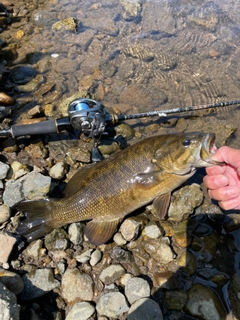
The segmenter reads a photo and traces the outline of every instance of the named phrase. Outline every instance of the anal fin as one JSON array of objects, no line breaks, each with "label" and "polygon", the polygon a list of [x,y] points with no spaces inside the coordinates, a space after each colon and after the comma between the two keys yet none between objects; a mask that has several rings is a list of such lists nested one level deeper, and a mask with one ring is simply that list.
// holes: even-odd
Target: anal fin
[{"label": "anal fin", "polygon": [[93,220],[87,223],[87,224],[84,229],[84,232],[87,237],[92,244],[96,245],[100,245],[106,243],[113,235],[115,231],[119,221],[119,219],[115,219],[117,220],[107,221],[99,221]]},{"label": "anal fin", "polygon": [[162,221],[167,213],[170,202],[171,197],[171,193],[170,192],[161,195],[153,201],[153,205],[156,211],[156,212],[155,216]]}]

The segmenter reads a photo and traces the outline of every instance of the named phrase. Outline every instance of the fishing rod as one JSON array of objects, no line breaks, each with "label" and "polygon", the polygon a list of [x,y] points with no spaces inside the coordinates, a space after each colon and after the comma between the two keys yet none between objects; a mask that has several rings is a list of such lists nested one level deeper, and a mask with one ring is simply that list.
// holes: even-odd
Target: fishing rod
[{"label": "fishing rod", "polygon": [[[69,130],[72,128],[77,129],[93,139],[93,148],[97,148],[96,147],[105,129],[107,124],[117,124],[119,121],[149,117],[165,117],[172,114],[213,108],[230,106],[240,104],[240,100],[237,100],[197,106],[182,107],[158,111],[151,111],[142,113],[130,114],[119,114],[121,115],[107,113],[105,107],[99,102],[92,99],[84,98],[80,98],[72,101],[68,107],[68,116],[66,117],[54,120],[48,120],[36,123],[24,125],[14,125],[6,129],[0,130],[0,137],[8,137],[10,136],[14,138],[20,136],[46,134],[60,133],[65,130]],[[97,154],[97,150],[95,149],[93,151]]]}]

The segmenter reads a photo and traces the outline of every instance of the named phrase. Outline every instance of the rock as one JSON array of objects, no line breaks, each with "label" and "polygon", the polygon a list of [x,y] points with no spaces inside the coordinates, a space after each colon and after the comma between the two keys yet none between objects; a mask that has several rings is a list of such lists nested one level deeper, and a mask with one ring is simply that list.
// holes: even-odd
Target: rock
[{"label": "rock", "polygon": [[134,130],[132,129],[130,125],[123,123],[122,124],[115,126],[116,136],[121,136],[128,140],[133,138],[134,134]]},{"label": "rock", "polygon": [[24,285],[22,278],[17,274],[13,272],[0,268],[0,282],[4,284],[7,288],[9,290],[15,294],[16,295],[17,295],[23,291]]},{"label": "rock", "polygon": [[30,81],[25,84],[19,85],[18,84],[17,89],[19,92],[26,93],[30,93],[36,91],[44,81],[44,79],[43,75],[39,74],[38,74]]},{"label": "rock", "polygon": [[79,222],[77,223],[73,223],[69,225],[68,229],[69,239],[73,244],[77,245],[81,245],[83,241],[84,234],[83,233],[83,224]]},{"label": "rock", "polygon": [[1,205],[0,206],[0,223],[3,223],[9,219],[11,215],[11,211],[9,207],[5,204]]},{"label": "rock", "polygon": [[9,174],[8,172],[8,177],[15,180],[19,178],[28,173],[29,173],[29,170],[26,165],[23,164],[18,161],[13,161],[11,164],[11,168]]},{"label": "rock", "polygon": [[121,234],[122,233],[116,233],[113,238],[114,242],[119,246],[121,246],[127,243],[127,242],[123,237]]},{"label": "rock", "polygon": [[155,221],[150,221],[145,227],[142,233],[143,236],[147,236],[147,237],[155,239],[156,238],[160,237],[162,234],[160,229]]},{"label": "rock", "polygon": [[187,312],[192,316],[200,317],[200,319],[207,320],[217,319],[222,320],[226,319],[227,315],[220,300],[215,292],[209,288],[201,284],[194,284],[188,292],[188,299],[185,307]]},{"label": "rock", "polygon": [[33,259],[37,259],[39,256],[41,248],[42,250],[43,245],[43,241],[39,239],[39,240],[34,241],[30,243],[24,251],[23,253],[28,257],[32,258]]},{"label": "rock", "polygon": [[119,264],[113,264],[107,267],[108,268],[103,269],[99,276],[99,279],[105,284],[110,284],[116,281],[117,280],[126,272],[124,268]]},{"label": "rock", "polygon": [[3,196],[4,203],[11,207],[20,201],[24,199],[30,200],[43,197],[49,192],[51,183],[51,178],[35,171],[33,171],[16,180],[9,180],[6,184],[5,190]]},{"label": "rock", "polygon": [[64,19],[60,21],[55,22],[52,26],[53,31],[54,30],[61,31],[65,30],[75,32],[77,28],[77,24],[74,18],[70,17],[65,19]]},{"label": "rock", "polygon": [[90,264],[91,266],[95,266],[101,259],[102,258],[102,254],[100,250],[96,249],[91,255]]},{"label": "rock", "polygon": [[1,316],[0,316],[2,320],[19,320],[20,318],[20,307],[17,303],[16,295],[9,290],[7,288],[4,284],[0,282],[0,304]]},{"label": "rock", "polygon": [[93,281],[91,277],[89,275],[82,272],[75,268],[73,269],[67,269],[65,273],[64,273],[62,277],[61,290],[63,299],[68,303],[74,302],[80,300],[87,300],[91,301],[93,298]]},{"label": "rock", "polygon": [[57,250],[61,250],[65,251],[67,249],[69,245],[68,236],[67,234],[63,229],[59,228],[60,229],[55,229],[45,237],[45,246],[48,250],[52,251]]},{"label": "rock", "polygon": [[24,289],[20,295],[21,299],[26,300],[32,300],[34,299],[42,296],[54,289],[60,286],[60,282],[54,278],[53,270],[51,269],[36,269],[32,271],[23,276],[24,285]]},{"label": "rock", "polygon": [[200,186],[196,184],[191,184],[193,185],[183,187],[173,193],[174,199],[174,200],[175,201],[171,202],[168,212],[169,221],[170,220],[175,222],[179,222],[188,218],[189,215],[193,213],[194,209],[199,206],[200,206],[203,200],[203,194],[201,190],[200,191]]},{"label": "rock", "polygon": [[234,315],[239,316],[240,314],[240,306],[239,302],[240,298],[240,276],[239,274],[235,274],[232,278],[229,284],[228,289],[228,298]]},{"label": "rock", "polygon": [[124,274],[121,278],[120,281],[120,283],[124,286],[126,286],[128,281],[133,278],[133,275],[129,273]]},{"label": "rock", "polygon": [[180,256],[178,260],[178,267],[179,267],[190,275],[192,275],[196,272],[197,264],[196,260],[194,256],[191,252],[185,251],[180,255]]},{"label": "rock", "polygon": [[163,317],[162,312],[158,304],[153,300],[149,298],[143,298],[134,302],[130,308],[128,312],[127,320],[141,320],[152,319],[163,320]]},{"label": "rock", "polygon": [[32,80],[36,75],[36,71],[29,65],[16,65],[18,66],[14,66],[11,71],[11,77],[14,83],[19,84],[24,84]]},{"label": "rock", "polygon": [[184,307],[187,301],[187,294],[185,291],[181,290],[167,290],[165,291],[164,300],[164,305],[167,309],[174,310],[183,310]]},{"label": "rock", "polygon": [[154,239],[145,243],[145,249],[148,254],[156,261],[158,265],[164,264],[168,264],[170,262],[174,259],[174,256],[172,251],[170,247],[167,243],[163,242],[159,242],[159,240],[158,239]]},{"label": "rock", "polygon": [[0,92],[0,105],[3,106],[11,106],[15,104],[16,103],[15,99],[3,92]]},{"label": "rock", "polygon": [[9,165],[2,162],[0,162],[0,180],[5,179],[7,175],[10,168],[10,167]]},{"label": "rock", "polygon": [[85,263],[90,260],[92,251],[93,251],[93,249],[89,249],[79,255],[75,256],[75,258],[78,262],[83,263]]},{"label": "rock", "polygon": [[128,218],[122,223],[119,231],[120,231],[122,235],[125,240],[130,241],[134,239],[138,236],[140,227],[140,223],[137,221],[131,218]]},{"label": "rock", "polygon": [[64,177],[67,173],[68,169],[68,165],[64,162],[59,162],[53,166],[49,171],[49,175],[54,179],[60,180],[60,179],[64,178]]},{"label": "rock", "polygon": [[16,242],[16,238],[11,236],[6,233],[2,232],[0,232],[0,263],[6,263],[8,260],[14,246]]},{"label": "rock", "polygon": [[98,313],[101,315],[116,319],[124,313],[128,311],[129,309],[127,302],[123,294],[119,292],[109,292],[111,293],[107,293],[102,296],[101,297],[97,303],[96,308]]},{"label": "rock", "polygon": [[121,0],[120,2],[124,9],[123,16],[124,19],[128,19],[135,18],[139,17],[139,16],[141,12],[142,7],[142,3],[139,1],[130,2],[130,1]]},{"label": "rock", "polygon": [[66,320],[77,320],[75,319],[82,320],[86,320],[90,318],[93,314],[95,312],[95,308],[94,307],[91,303],[87,302],[76,302],[68,313],[66,317]]},{"label": "rock", "polygon": [[125,294],[130,304],[134,303],[135,301],[140,299],[142,298],[146,298],[150,297],[150,287],[147,281],[141,278],[134,277],[127,282],[125,289]]}]

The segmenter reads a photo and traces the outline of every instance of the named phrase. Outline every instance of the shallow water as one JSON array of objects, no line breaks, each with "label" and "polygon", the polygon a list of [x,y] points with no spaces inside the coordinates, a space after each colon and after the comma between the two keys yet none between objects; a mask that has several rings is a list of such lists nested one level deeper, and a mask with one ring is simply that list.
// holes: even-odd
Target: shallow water
[{"label": "shallow water", "polygon": [[[2,38],[16,53],[14,59],[9,59],[8,66],[28,63],[36,67],[44,75],[44,83],[52,83],[53,89],[42,96],[40,89],[28,94],[35,104],[52,102],[57,110],[60,102],[78,91],[83,92],[88,91],[107,106],[115,108],[123,112],[138,112],[204,104],[239,99],[239,83],[240,73],[238,66],[240,61],[239,36],[239,27],[240,1],[186,1],[182,0],[166,1],[102,1],[98,4],[94,1],[76,1],[55,0],[51,1],[36,1],[28,8],[19,1],[13,5],[13,13],[15,17],[8,29],[2,33]],[[219,116],[227,119],[228,123],[238,126],[240,114],[236,107],[229,107],[219,111]],[[57,30],[52,24],[67,18],[75,18],[76,30]],[[15,96],[19,99],[23,96],[26,101],[26,94],[14,91]],[[232,145],[240,146],[235,140]],[[22,37],[19,32],[23,31]]]}]

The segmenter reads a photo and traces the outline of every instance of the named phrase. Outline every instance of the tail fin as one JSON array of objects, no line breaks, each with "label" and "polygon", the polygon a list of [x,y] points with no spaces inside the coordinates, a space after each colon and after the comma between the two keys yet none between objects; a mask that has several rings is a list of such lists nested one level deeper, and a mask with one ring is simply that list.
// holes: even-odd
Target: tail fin
[{"label": "tail fin", "polygon": [[53,230],[54,226],[51,225],[52,220],[52,200],[47,198],[43,199],[30,201],[24,201],[17,203],[14,207],[19,211],[24,213],[25,219],[20,222],[17,228],[16,233],[17,233],[26,238],[28,242],[30,242],[44,236],[48,233]]}]

